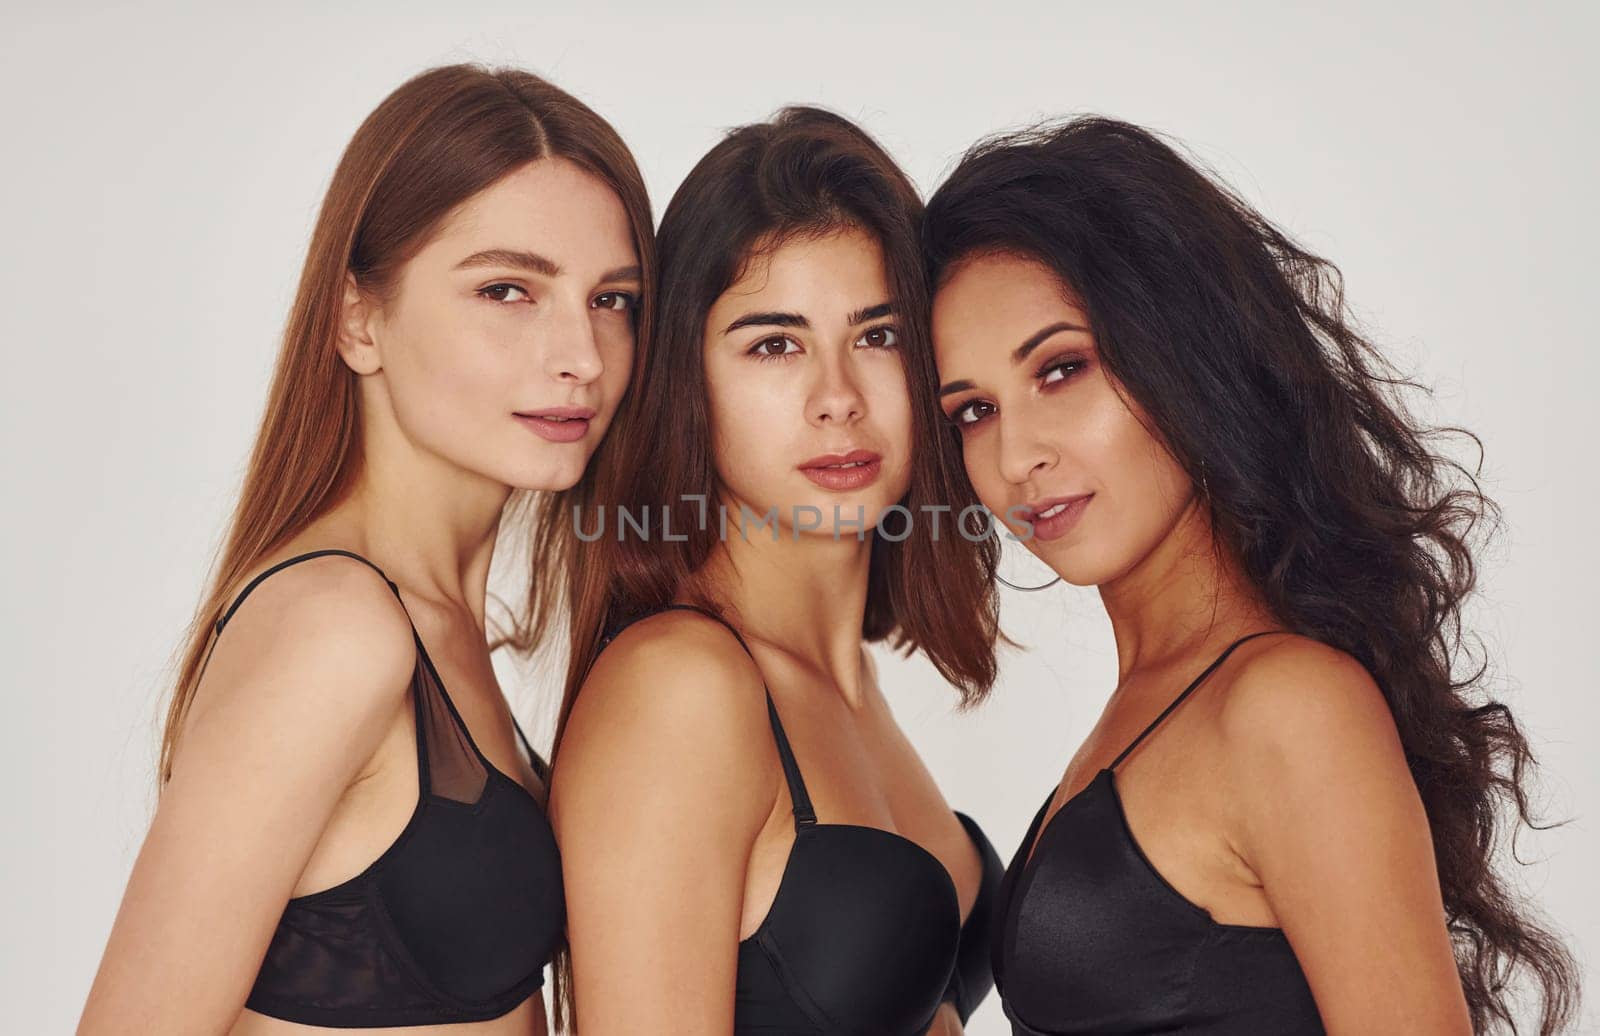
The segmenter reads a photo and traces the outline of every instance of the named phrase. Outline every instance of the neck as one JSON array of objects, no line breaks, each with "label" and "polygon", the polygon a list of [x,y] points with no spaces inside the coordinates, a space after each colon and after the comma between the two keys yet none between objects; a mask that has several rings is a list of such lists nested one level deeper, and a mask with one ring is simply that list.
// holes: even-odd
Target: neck
[{"label": "neck", "polygon": [[414,595],[456,606],[470,613],[481,630],[485,627],[485,606],[489,571],[502,512],[511,492],[511,487],[468,471],[408,440],[387,413],[384,419],[364,422],[363,468],[343,507],[369,553],[395,582]]},{"label": "neck", "polygon": [[836,541],[831,532],[796,532],[784,521],[762,529],[753,521],[741,530],[739,502],[730,497],[723,502],[728,514],[728,531],[696,576],[697,583],[736,613],[744,636],[769,646],[824,675],[851,707],[860,706],[866,689],[862,663],[862,628],[866,606],[872,535],[859,539],[854,530],[842,530]]},{"label": "neck", "polygon": [[1113,628],[1118,654],[1119,683],[1137,670],[1187,661],[1192,655],[1211,651],[1217,642],[1279,625],[1223,544],[1215,541],[1209,517],[1197,498],[1193,499],[1168,536],[1131,570],[1098,588]]}]

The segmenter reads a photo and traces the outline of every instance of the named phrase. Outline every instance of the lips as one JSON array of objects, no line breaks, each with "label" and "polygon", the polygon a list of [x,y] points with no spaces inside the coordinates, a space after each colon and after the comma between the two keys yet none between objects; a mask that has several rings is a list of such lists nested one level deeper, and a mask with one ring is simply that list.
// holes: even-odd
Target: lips
[{"label": "lips", "polygon": [[881,475],[881,455],[873,451],[862,449],[855,449],[846,453],[821,455],[810,459],[799,465],[800,470],[815,484],[822,488],[834,491],[844,491],[858,489],[869,485]]},{"label": "lips", "polygon": [[1016,509],[1015,513],[1019,519],[1030,523],[1032,527],[1032,537],[1044,541],[1055,540],[1065,535],[1078,522],[1094,495],[1091,493],[1045,499]]},{"label": "lips", "polygon": [[581,440],[588,433],[590,422],[596,412],[594,408],[575,406],[555,406],[535,410],[514,412],[514,417],[522,424],[549,441],[567,443]]}]

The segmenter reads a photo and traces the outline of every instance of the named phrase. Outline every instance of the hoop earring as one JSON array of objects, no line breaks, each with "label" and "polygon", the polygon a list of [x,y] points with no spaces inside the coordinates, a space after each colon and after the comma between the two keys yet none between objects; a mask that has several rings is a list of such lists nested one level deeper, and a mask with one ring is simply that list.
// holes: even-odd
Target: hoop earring
[{"label": "hoop earring", "polygon": [[[1049,582],[1038,586],[1024,586],[1013,583],[1006,579],[996,570],[993,574],[997,581],[1012,589],[1024,592],[1037,592],[1048,588],[1061,580],[1059,574]],[[1000,535],[999,525],[991,525],[990,531],[998,540]]]},{"label": "hoop earring", "polygon": [[1046,589],[1062,579],[1059,575],[1048,583],[1037,586],[1029,587],[1016,584],[1010,582],[996,572],[995,579],[1007,586],[1018,591],[1029,592],[1034,592]]}]

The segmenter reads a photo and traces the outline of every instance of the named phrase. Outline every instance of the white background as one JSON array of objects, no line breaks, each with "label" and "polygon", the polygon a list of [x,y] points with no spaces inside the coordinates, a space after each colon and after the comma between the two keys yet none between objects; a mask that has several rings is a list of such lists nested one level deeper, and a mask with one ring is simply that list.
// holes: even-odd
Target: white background
[{"label": "white background", "polygon": [[[1596,75],[1586,70],[1600,26],[1591,4],[1535,5],[1514,15],[1449,4],[1344,3],[1319,14],[1280,4],[963,4],[959,13],[871,4],[631,8],[526,2],[431,8],[388,1],[324,15],[311,4],[257,5],[247,13],[141,4],[6,13],[0,48],[0,265],[0,453],[5,497],[0,592],[7,709],[0,744],[7,841],[0,939],[0,1029],[21,1033],[68,1032],[82,1004],[153,801],[152,768],[170,657],[191,614],[243,467],[316,208],[340,151],[361,118],[393,87],[425,66],[462,59],[521,64],[557,80],[609,117],[636,151],[659,212],[684,173],[726,127],[766,117],[782,102],[819,102],[864,122],[929,190],[968,143],[990,131],[1069,111],[1101,111],[1173,133],[1282,225],[1343,267],[1352,301],[1402,366],[1439,389],[1423,415],[1475,429],[1487,443],[1487,486],[1504,506],[1509,528],[1487,559],[1472,621],[1543,762],[1545,811],[1572,824],[1523,841],[1523,880],[1589,958],[1600,946],[1600,910],[1591,887],[1600,785],[1592,744],[1598,722],[1591,423],[1595,409]],[[1108,628],[1092,590],[1006,596],[1006,627],[1036,650],[1008,655],[991,704],[965,717],[921,660],[881,660],[894,706],[955,805],[978,816],[1006,857],[1108,693],[1116,670]],[[547,733],[551,686],[504,672],[523,723]],[[992,997],[969,1032],[1005,1032]]]}]

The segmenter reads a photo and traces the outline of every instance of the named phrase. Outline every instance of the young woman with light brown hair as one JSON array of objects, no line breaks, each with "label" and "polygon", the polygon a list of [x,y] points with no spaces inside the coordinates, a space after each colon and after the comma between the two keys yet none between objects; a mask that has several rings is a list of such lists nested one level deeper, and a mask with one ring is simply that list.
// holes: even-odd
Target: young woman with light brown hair
[{"label": "young woman with light brown hair", "polygon": [[489,566],[503,515],[526,500],[535,529],[534,592],[522,630],[542,631],[561,603],[570,543],[557,516],[586,490],[585,471],[628,384],[654,253],[646,190],[628,150],[608,123],[569,95],[529,73],[461,65],[430,70],[396,89],[363,123],[341,159],[318,218],[240,499],[183,657],[160,756],[161,796],[79,1025],[81,1033],[290,1032],[305,1025],[527,1035],[547,1029],[539,986],[565,924],[560,864],[544,810],[544,767],[519,730],[494,679],[484,615]]}]

